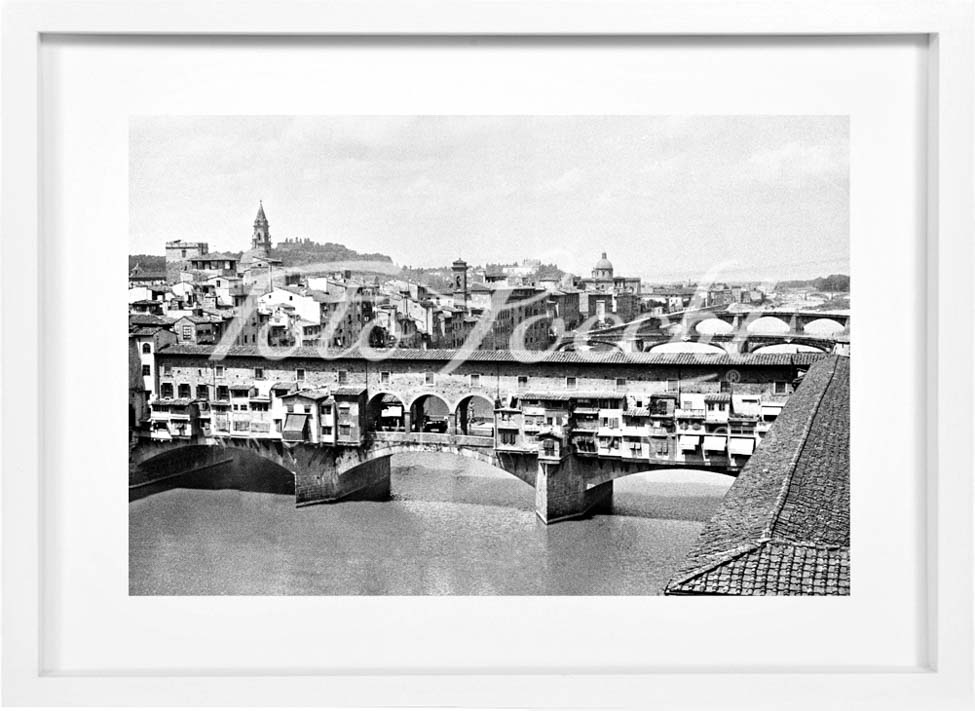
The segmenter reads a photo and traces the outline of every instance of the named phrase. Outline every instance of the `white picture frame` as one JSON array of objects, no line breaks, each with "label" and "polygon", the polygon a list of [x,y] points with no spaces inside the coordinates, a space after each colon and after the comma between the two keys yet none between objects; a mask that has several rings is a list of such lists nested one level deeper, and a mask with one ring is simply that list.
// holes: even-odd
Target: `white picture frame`
[{"label": "white picture frame", "polygon": [[[957,708],[973,702],[972,466],[973,182],[973,5],[969,0],[829,2],[760,0],[744,5],[703,0],[649,2],[432,0],[421,9],[395,0],[308,3],[244,0],[229,7],[217,0],[182,3],[79,0],[75,2],[8,3],[4,8],[2,57],[3,153],[2,327],[3,341],[3,702],[10,705],[241,705],[585,707],[654,705],[659,708],[912,708]],[[324,677],[296,669],[288,676],[249,676],[246,669],[230,669],[222,676],[135,675],[120,669],[98,674],[51,672],[41,662],[46,623],[42,609],[45,462],[58,440],[43,427],[44,364],[53,356],[35,336],[47,313],[38,286],[45,279],[44,219],[39,198],[42,155],[39,42],[48,35],[141,35],[408,36],[452,35],[469,36],[743,36],[924,35],[929,43],[926,282],[926,449],[926,556],[927,664],[912,670],[857,668],[835,673],[813,668],[755,669],[745,673],[695,669],[634,669],[606,674],[602,670],[567,668],[559,673],[526,669],[488,669],[476,674],[441,673],[392,668],[383,674],[337,672]]]}]

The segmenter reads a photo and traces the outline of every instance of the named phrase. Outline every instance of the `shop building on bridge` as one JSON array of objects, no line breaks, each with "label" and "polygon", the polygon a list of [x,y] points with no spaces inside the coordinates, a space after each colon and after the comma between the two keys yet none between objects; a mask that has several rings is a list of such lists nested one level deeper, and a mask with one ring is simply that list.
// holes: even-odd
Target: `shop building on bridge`
[{"label": "shop building on bridge", "polygon": [[213,360],[214,347],[174,344],[155,351],[160,396],[152,400],[151,438],[240,438],[335,446],[360,446],[370,437],[410,433],[476,437],[500,452],[556,457],[571,451],[579,455],[638,462],[669,462],[737,471],[745,463],[809,366],[824,356],[817,354],[783,354],[752,356],[703,356],[687,354],[602,354],[598,362],[576,353],[522,354],[503,351],[474,351],[459,361],[457,352],[395,349],[380,353],[383,360],[368,360],[356,351],[325,360],[312,348],[285,349],[288,357],[269,361],[257,347],[231,346],[223,359]]}]

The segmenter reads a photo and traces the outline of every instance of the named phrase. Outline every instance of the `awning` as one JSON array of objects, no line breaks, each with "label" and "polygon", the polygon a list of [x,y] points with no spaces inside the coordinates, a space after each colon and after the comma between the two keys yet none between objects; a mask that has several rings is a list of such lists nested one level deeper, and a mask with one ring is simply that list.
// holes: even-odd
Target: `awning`
[{"label": "awning", "polygon": [[725,451],[727,446],[727,439],[723,436],[705,436],[704,441],[704,449],[710,451]]},{"label": "awning", "polygon": [[291,441],[299,441],[304,439],[304,433],[305,425],[308,415],[306,414],[287,414],[282,433],[283,439]]},{"label": "awning", "polygon": [[679,435],[679,443],[682,450],[694,450],[698,445],[700,440],[700,436],[688,435]]},{"label": "awning", "polygon": [[754,450],[754,438],[748,437],[750,438],[732,438],[729,442],[729,453],[736,455],[751,455]]}]

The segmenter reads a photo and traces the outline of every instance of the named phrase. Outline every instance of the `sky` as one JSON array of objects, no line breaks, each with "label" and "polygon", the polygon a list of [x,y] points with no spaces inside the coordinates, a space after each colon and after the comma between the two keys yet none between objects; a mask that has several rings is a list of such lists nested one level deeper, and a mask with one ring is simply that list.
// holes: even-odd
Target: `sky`
[{"label": "sky", "polygon": [[604,250],[619,274],[657,281],[716,279],[779,280],[849,272],[849,122],[846,116],[305,116],[301,117],[239,116],[184,117],[156,116],[130,119],[130,253],[163,254],[166,240],[207,241],[211,251],[247,250],[259,200],[263,201],[274,243],[291,237],[341,243],[360,252],[385,252],[399,265],[442,266],[461,256],[472,265],[536,258],[586,276]]}]

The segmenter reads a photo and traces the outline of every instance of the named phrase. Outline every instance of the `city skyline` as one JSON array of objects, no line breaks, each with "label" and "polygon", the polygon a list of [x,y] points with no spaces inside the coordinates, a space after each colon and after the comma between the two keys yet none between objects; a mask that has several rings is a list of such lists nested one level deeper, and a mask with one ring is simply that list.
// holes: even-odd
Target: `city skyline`
[{"label": "city skyline", "polygon": [[275,244],[291,237],[341,243],[359,252],[383,252],[399,265],[444,266],[460,255],[472,264],[507,263],[533,257],[585,275],[602,251],[607,251],[618,272],[648,280],[701,279],[710,271],[715,279],[772,280],[849,273],[848,120],[844,117],[618,117],[140,117],[131,121],[130,253],[161,254],[166,240],[207,241],[213,250],[247,250],[256,201],[265,203]]}]

